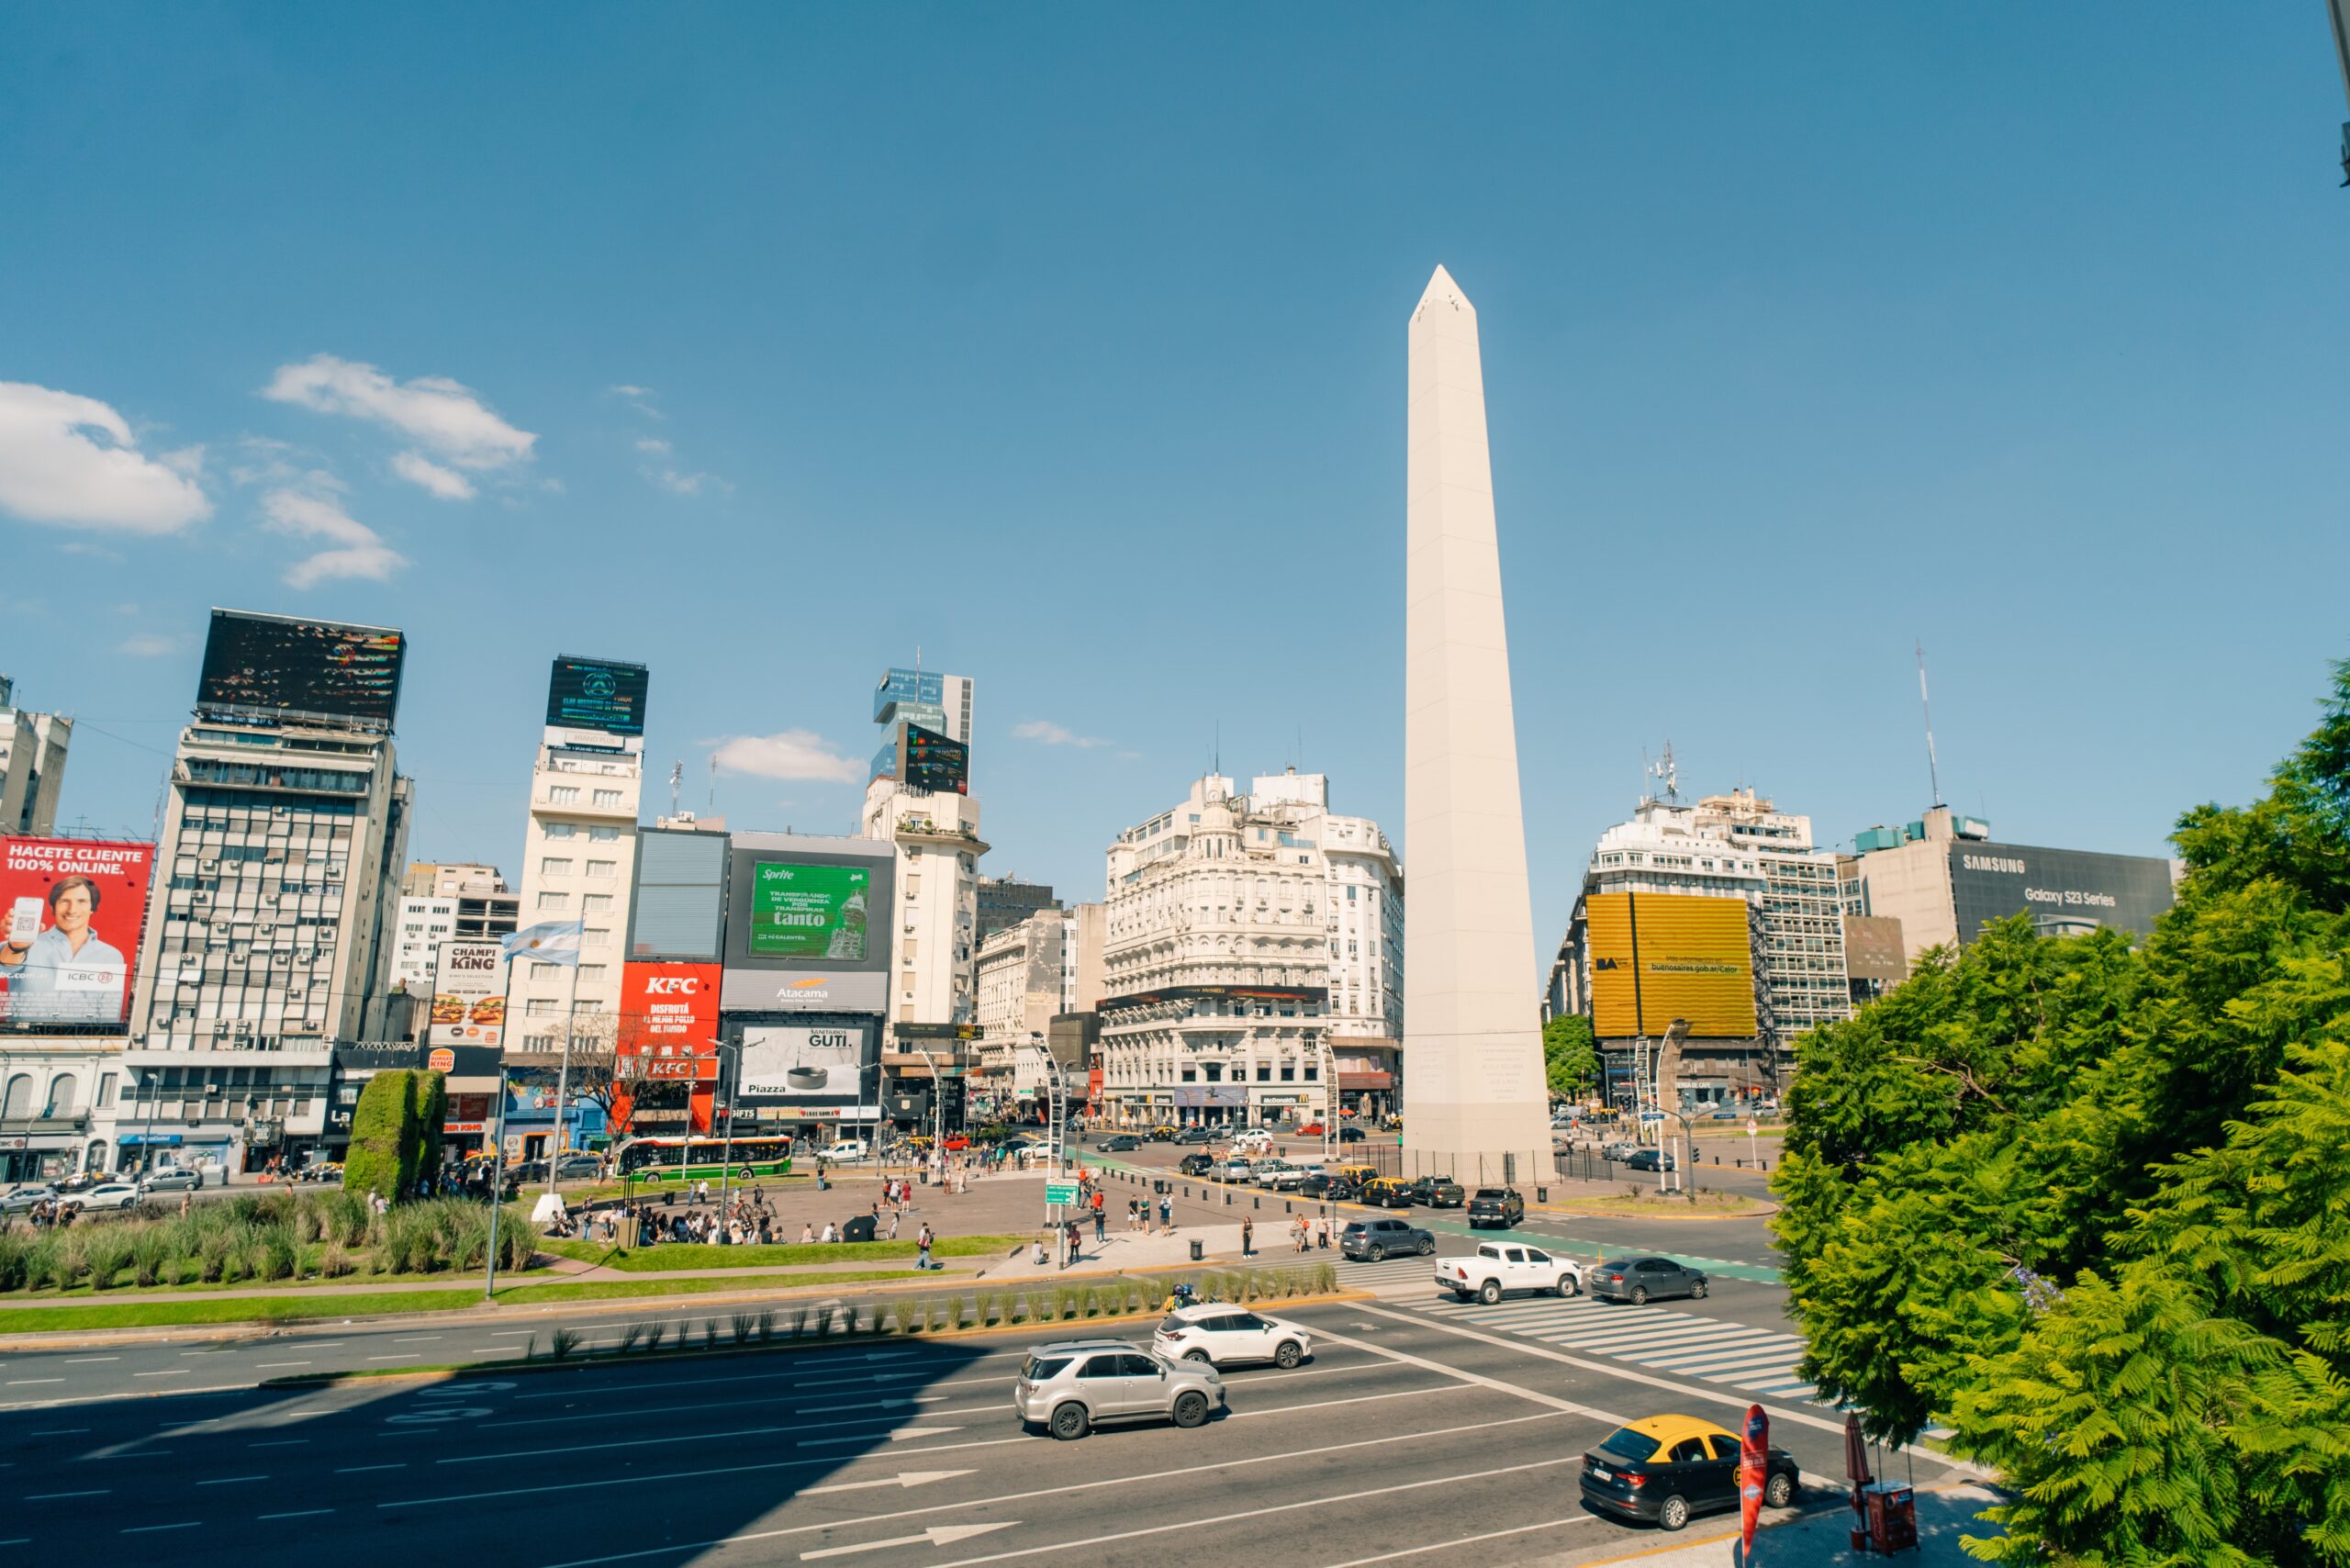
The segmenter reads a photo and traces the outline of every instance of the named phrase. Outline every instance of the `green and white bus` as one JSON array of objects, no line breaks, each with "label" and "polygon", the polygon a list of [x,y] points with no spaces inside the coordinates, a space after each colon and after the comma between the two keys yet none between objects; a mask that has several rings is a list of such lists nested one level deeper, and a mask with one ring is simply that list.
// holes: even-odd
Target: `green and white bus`
[{"label": "green and white bus", "polygon": [[718,1181],[730,1172],[736,1181],[790,1173],[792,1139],[788,1137],[739,1137],[733,1138],[697,1137],[631,1137],[619,1145],[616,1168],[624,1179],[639,1182]]}]

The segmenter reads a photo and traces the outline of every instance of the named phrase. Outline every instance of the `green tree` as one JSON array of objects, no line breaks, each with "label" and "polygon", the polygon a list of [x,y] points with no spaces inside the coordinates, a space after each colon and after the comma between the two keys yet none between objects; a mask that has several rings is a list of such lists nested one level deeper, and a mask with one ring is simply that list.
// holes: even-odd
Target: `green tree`
[{"label": "green tree", "polygon": [[1774,1176],[1791,1294],[1809,1342],[1806,1366],[1827,1394],[1853,1400],[1876,1435],[1899,1439],[1939,1419],[1953,1428],[1953,1447],[1996,1467],[2013,1495],[1992,1513],[2007,1535],[1972,1546],[1985,1559],[2069,1564],[2350,1564],[2350,665],[2339,666],[2319,730],[2273,773],[2265,796],[2245,808],[2199,807],[2184,814],[2173,839],[2188,868],[2176,905],[2136,949],[2111,934],[2045,942],[2020,920],[1989,929],[1962,952],[1930,955],[1912,980],[1850,1022],[1817,1030],[1799,1045],[1786,1159]]},{"label": "green tree", "polygon": [[418,1121],[417,1072],[408,1069],[379,1071],[364,1085],[353,1114],[352,1136],[344,1161],[344,1190],[363,1194],[380,1194],[388,1201],[398,1202],[413,1182],[424,1143]]},{"label": "green tree", "polygon": [[411,1079],[412,1127],[415,1143],[411,1177],[431,1175],[439,1171],[442,1162],[442,1144],[446,1114],[445,1075],[436,1070],[415,1072]]},{"label": "green tree", "polygon": [[1570,1014],[1555,1015],[1543,1024],[1542,1039],[1549,1092],[1552,1100],[1570,1100],[1581,1097],[1584,1086],[1598,1076],[1599,1059],[1592,1024],[1589,1016]]}]

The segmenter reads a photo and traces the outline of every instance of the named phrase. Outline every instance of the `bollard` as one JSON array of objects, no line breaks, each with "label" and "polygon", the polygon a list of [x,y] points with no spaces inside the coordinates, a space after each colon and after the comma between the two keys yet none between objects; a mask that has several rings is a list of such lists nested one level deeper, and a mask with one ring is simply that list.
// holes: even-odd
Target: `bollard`
[{"label": "bollard", "polygon": [[1284,1201],[1284,1213],[1289,1214],[1293,1213],[1293,1208],[1292,1204],[1288,1201]]},{"label": "bollard", "polygon": [[1252,1196],[1252,1208],[1258,1209],[1261,1209],[1261,1198]]},{"label": "bollard", "polygon": [[1226,1206],[1231,1206],[1233,1194],[1228,1191],[1224,1192],[1224,1202]]}]

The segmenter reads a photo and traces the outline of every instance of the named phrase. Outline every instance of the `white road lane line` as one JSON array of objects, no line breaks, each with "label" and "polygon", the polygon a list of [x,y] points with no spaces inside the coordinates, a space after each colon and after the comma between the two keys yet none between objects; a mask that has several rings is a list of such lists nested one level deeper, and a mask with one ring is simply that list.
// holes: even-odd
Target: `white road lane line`
[{"label": "white road lane line", "polygon": [[[1181,1468],[1099,1479],[1004,1495],[990,1495],[960,1503],[936,1505],[860,1518],[856,1524],[879,1524],[969,1507],[1011,1503],[1203,1474],[1246,1466],[1307,1459],[1396,1443],[1439,1438],[1557,1418],[1554,1412],[1541,1413],[1427,1430],[1394,1434],[1347,1442],[1210,1462]],[[552,1568],[593,1568],[599,1564],[678,1554],[749,1540],[836,1529],[838,1520],[765,1532],[760,1536],[688,1542],[557,1564]],[[1005,1439],[987,1442],[942,1446],[946,1448],[996,1446]],[[734,1467],[738,1470],[790,1468],[787,1465]],[[420,1500],[431,1503],[475,1500],[471,1497]],[[686,1479],[682,1474],[641,1478],[654,1480]],[[585,1482],[580,1487],[606,1484],[600,1482]],[[733,1470],[693,1473],[733,1473]],[[483,1497],[511,1494],[481,1494]]]},{"label": "white road lane line", "polygon": [[249,1448],[261,1449],[308,1445],[310,1439],[282,1439],[249,1443]]},{"label": "white road lane line", "polygon": [[108,1495],[111,1492],[106,1489],[30,1495],[27,1495],[25,1501],[45,1500]]},{"label": "white road lane line", "polygon": [[86,1435],[92,1428],[58,1428],[31,1431],[28,1436],[39,1437],[73,1435]]},{"label": "white road lane line", "polygon": [[192,1375],[192,1369],[173,1369],[170,1370],[134,1373],[134,1377],[146,1378],[184,1375]]},{"label": "white road lane line", "polygon": [[339,1474],[369,1473],[407,1468],[406,1462],[398,1462],[338,1469],[335,1473]]},{"label": "white road lane line", "polygon": [[394,1343],[409,1343],[436,1342],[444,1337],[437,1336],[397,1338],[394,1339]]},{"label": "white road lane line", "polygon": [[1496,1540],[1536,1530],[1550,1529],[1600,1522],[1596,1516],[1586,1513],[1570,1517],[1409,1548],[1330,1565],[1329,1568],[1361,1568],[1426,1552],[1444,1550]]},{"label": "white road lane line", "polygon": [[317,1517],[335,1512],[330,1507],[290,1512],[268,1514],[257,1516],[260,1520],[276,1520]]},{"label": "white road lane line", "polygon": [[26,1386],[63,1383],[63,1378],[48,1378],[46,1379],[12,1380],[6,1386]]},{"label": "white road lane line", "polygon": [[172,1524],[127,1528],[118,1532],[123,1534],[151,1533],[194,1528],[200,1528],[202,1521],[184,1521]]},{"label": "white road lane line", "polygon": [[69,1358],[66,1364],[84,1364],[117,1361],[122,1358],[117,1356],[91,1356],[93,1357]]},{"label": "white road lane line", "polygon": [[266,1473],[236,1477],[218,1478],[199,1481],[196,1484],[200,1486],[208,1486],[265,1481],[270,1478]]}]

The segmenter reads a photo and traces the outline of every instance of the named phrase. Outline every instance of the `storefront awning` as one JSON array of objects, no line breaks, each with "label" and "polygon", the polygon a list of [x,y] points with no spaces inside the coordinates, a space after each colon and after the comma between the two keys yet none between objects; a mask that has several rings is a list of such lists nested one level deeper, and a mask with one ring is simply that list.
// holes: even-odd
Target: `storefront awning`
[{"label": "storefront awning", "polygon": [[1351,1071],[1341,1070],[1337,1074],[1340,1090],[1388,1090],[1394,1087],[1395,1074],[1383,1070],[1368,1070]]}]

